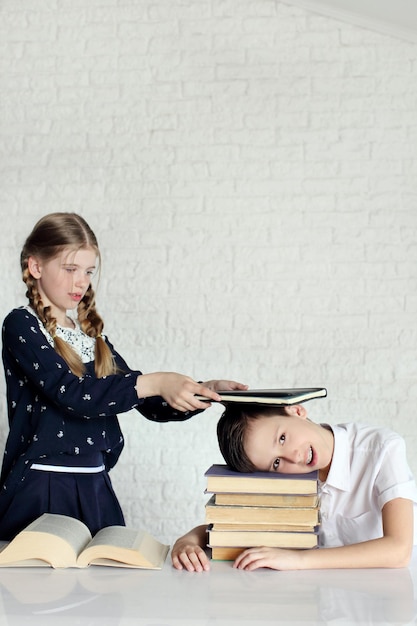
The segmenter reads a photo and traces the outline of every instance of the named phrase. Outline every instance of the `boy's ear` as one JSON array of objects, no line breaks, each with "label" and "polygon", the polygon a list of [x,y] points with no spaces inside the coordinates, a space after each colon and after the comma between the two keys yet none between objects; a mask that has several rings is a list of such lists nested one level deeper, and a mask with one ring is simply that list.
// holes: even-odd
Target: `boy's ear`
[{"label": "boy's ear", "polygon": [[286,413],[291,416],[296,416],[305,419],[307,418],[307,412],[304,406],[302,405],[291,405],[286,407]]},{"label": "boy's ear", "polygon": [[41,277],[41,266],[39,261],[36,257],[32,256],[31,255],[28,259],[28,269],[30,273],[33,278],[38,279]]}]

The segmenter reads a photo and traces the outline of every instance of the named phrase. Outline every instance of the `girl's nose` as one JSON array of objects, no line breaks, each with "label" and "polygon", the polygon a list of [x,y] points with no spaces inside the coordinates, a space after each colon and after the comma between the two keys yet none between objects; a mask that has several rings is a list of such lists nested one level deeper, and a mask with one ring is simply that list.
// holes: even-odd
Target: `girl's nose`
[{"label": "girl's nose", "polygon": [[88,276],[83,272],[76,272],[74,281],[75,285],[84,287],[84,286],[89,284],[90,280]]}]

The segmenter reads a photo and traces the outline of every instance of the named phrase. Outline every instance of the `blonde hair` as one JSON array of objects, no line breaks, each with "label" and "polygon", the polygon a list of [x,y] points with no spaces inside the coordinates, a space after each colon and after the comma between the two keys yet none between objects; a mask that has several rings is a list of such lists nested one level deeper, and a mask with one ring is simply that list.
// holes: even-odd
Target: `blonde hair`
[{"label": "blonde hair", "polygon": [[[22,278],[27,288],[26,295],[31,306],[43,324],[46,330],[53,337],[55,350],[67,363],[74,375],[81,377],[85,372],[85,366],[77,353],[62,339],[56,335],[57,320],[51,314],[50,306],[44,306],[37,285],[37,281],[31,274],[28,267],[29,257],[35,256],[45,262],[54,259],[65,249],[76,251],[82,249],[91,249],[95,251],[100,262],[100,254],[96,236],[85,220],[80,216],[74,213],[50,213],[39,220],[26,240],[21,252],[21,259]],[[102,319],[96,310],[94,290],[90,284],[84,296],[77,307],[78,320],[84,333],[91,337],[96,338],[95,347],[95,372],[98,378],[113,374],[117,371],[111,351],[101,335],[104,324]]]}]

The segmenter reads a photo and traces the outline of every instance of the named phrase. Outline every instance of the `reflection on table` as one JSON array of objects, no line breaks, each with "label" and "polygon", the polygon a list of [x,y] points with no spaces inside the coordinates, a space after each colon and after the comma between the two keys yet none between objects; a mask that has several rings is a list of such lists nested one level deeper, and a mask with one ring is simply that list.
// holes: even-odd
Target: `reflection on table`
[{"label": "reflection on table", "polygon": [[168,560],[161,571],[98,567],[80,569],[53,570],[49,568],[14,568],[0,569],[0,626],[21,626],[25,624],[48,626],[56,625],[58,618],[60,626],[101,626],[106,625],[173,626],[188,623],[194,626],[222,625],[227,626],[258,626],[263,623],[302,624],[415,624],[417,619],[417,553],[410,567],[398,570],[381,569],[280,572],[265,569],[252,572],[234,570],[228,562],[214,562],[210,572],[200,574],[175,571]]}]

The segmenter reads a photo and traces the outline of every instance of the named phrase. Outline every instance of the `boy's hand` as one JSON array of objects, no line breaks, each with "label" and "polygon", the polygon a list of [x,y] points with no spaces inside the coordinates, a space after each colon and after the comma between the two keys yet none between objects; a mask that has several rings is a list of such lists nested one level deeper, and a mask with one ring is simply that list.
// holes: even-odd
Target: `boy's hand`
[{"label": "boy's hand", "polygon": [[176,541],[172,549],[171,555],[172,563],[175,568],[180,570],[184,569],[197,572],[208,571],[210,568],[209,559],[202,545],[206,534],[206,526],[201,526],[194,529]]},{"label": "boy's hand", "polygon": [[263,567],[278,570],[291,570],[302,569],[300,556],[302,551],[296,550],[276,548],[266,547],[249,548],[241,553],[236,559],[233,565],[234,568],[242,569],[250,571]]}]

